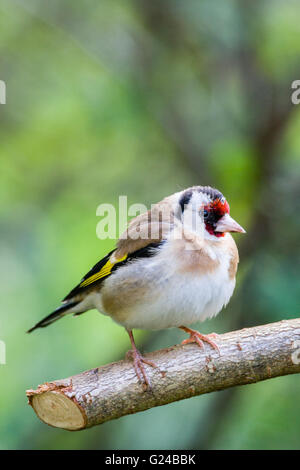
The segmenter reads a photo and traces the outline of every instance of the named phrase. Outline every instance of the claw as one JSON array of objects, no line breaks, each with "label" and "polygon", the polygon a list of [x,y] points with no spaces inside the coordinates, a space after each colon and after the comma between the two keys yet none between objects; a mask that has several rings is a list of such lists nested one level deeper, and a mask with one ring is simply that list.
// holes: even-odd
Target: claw
[{"label": "claw", "polygon": [[208,335],[204,335],[197,331],[183,326],[179,328],[185,331],[185,332],[190,334],[190,337],[185,340],[183,340],[181,344],[186,344],[196,342],[203,350],[204,348],[204,342],[208,343],[211,347],[215,349],[219,354],[220,356],[220,351],[218,345],[213,341],[209,338],[216,338],[219,336],[215,333],[212,333]]},{"label": "claw", "polygon": [[146,364],[154,368],[158,368],[158,366],[153,362],[144,358],[139,352],[138,350],[132,350],[133,356],[134,368],[139,381],[142,383],[144,389],[147,390],[152,390],[152,387],[151,382],[147,374],[145,369],[144,364]]},{"label": "claw", "polygon": [[143,357],[136,347],[133,336],[132,331],[128,329],[128,333],[131,341],[132,346],[132,350],[129,352],[132,354],[135,372],[139,381],[143,386],[144,390],[152,390],[151,382],[147,375],[145,368],[143,364],[146,364],[154,368],[157,368],[161,373],[164,377],[164,372],[159,369],[158,365],[151,361]]}]

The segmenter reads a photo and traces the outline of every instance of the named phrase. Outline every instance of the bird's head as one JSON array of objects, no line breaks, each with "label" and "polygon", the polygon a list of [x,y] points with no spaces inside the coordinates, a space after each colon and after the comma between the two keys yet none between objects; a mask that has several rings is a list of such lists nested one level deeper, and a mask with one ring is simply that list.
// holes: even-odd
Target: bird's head
[{"label": "bird's head", "polygon": [[215,240],[224,236],[226,232],[236,232],[245,233],[245,231],[230,215],[230,208],[228,202],[221,192],[208,186],[195,186],[182,192],[179,201],[182,218],[184,219],[185,212],[193,216],[187,220],[192,220],[194,227],[197,223],[196,227],[200,227],[203,231],[204,237],[210,239]]}]

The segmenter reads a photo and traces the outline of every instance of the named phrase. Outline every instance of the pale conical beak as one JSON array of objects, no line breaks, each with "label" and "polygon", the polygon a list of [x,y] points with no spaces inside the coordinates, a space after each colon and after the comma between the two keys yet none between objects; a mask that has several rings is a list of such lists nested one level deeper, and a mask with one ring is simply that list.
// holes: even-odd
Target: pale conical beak
[{"label": "pale conical beak", "polygon": [[246,232],[229,214],[225,214],[218,222],[216,225],[215,231],[218,232],[233,232],[246,233]]}]

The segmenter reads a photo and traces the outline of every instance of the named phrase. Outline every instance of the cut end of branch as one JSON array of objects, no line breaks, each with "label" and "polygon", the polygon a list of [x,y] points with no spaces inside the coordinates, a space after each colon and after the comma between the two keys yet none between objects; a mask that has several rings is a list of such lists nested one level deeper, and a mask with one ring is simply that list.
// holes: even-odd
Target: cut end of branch
[{"label": "cut end of branch", "polygon": [[86,422],[85,414],[81,407],[74,398],[70,398],[60,391],[56,390],[52,390],[35,394],[28,390],[29,402],[37,415],[42,421],[51,426],[73,431],[79,430],[85,428]]},{"label": "cut end of branch", "polygon": [[300,336],[300,319],[294,319],[232,332],[219,336],[218,343],[221,353],[200,349],[198,345],[179,346],[154,352],[151,357],[166,373],[163,379],[160,374],[152,373],[152,391],[145,394],[137,380],[131,361],[123,361],[87,371],[65,379],[45,383],[36,389],[26,391],[30,404],[39,418],[48,425],[72,431],[84,429],[126,415],[194,396],[235,386],[248,384],[276,377],[300,372],[299,350]]}]

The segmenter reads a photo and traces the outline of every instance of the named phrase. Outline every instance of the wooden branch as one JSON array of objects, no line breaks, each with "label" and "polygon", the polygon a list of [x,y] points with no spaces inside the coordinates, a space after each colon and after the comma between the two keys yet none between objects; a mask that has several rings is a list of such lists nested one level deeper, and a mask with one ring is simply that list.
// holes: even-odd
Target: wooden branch
[{"label": "wooden branch", "polygon": [[197,344],[180,345],[150,353],[146,357],[156,362],[165,373],[164,378],[158,370],[147,366],[147,371],[152,383],[152,390],[145,392],[137,380],[131,360],[125,360],[81,373],[69,378],[40,385],[37,390],[27,390],[29,403],[41,420],[50,425],[69,430],[78,430],[93,426],[126,415],[194,396],[240,385],[253,383],[271,378],[300,372],[300,319],[294,319],[223,334],[216,340],[220,349],[221,356],[206,343],[204,352]]}]

